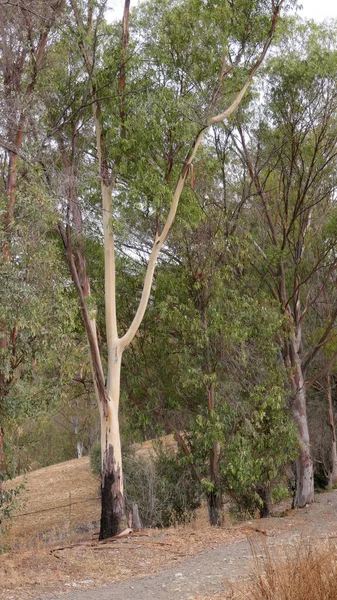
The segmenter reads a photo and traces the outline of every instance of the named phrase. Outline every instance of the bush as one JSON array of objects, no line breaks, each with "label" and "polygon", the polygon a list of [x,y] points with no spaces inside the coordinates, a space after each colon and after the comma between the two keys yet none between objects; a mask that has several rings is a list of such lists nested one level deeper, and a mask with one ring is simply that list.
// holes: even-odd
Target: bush
[{"label": "bush", "polygon": [[[167,527],[188,522],[194,517],[196,509],[201,505],[201,492],[199,482],[192,476],[190,468],[179,456],[172,451],[164,450],[159,444],[153,453],[146,458],[133,455],[129,452],[123,459],[123,468],[126,496],[127,511],[132,509],[132,504],[137,503],[140,517],[144,527]],[[100,449],[99,445],[94,445],[90,457],[92,470],[97,474],[100,470]]]},{"label": "bush", "polygon": [[[20,492],[24,489],[24,485],[22,484],[10,489],[0,489],[0,540],[3,540],[6,532],[12,521],[14,511],[20,506]],[[4,548],[0,543],[0,552],[2,552]]]}]

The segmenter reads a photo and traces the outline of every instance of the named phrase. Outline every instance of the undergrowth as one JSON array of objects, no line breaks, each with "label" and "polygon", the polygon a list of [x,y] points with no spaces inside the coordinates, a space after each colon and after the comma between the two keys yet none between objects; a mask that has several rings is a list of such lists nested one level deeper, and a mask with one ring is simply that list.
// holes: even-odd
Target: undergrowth
[{"label": "undergrowth", "polygon": [[[134,455],[130,449],[123,459],[123,470],[127,513],[131,509],[134,503],[138,506],[140,517],[143,527],[150,528],[163,528],[188,523],[194,518],[196,509],[201,506],[201,489],[199,483],[192,474],[189,466],[173,451],[157,443],[148,457]],[[94,444],[90,457],[92,470],[97,475],[100,470],[101,456],[100,445]]]},{"label": "undergrowth", "polygon": [[1,489],[0,492],[0,554],[6,549],[5,539],[6,533],[12,521],[13,516],[20,505],[20,492],[24,489],[24,485],[22,484],[17,486],[10,489]]}]

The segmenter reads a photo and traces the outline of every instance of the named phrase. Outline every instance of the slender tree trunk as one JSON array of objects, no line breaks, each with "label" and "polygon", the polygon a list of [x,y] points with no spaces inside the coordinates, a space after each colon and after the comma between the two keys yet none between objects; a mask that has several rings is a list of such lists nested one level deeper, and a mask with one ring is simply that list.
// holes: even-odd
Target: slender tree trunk
[{"label": "slender tree trunk", "polygon": [[219,453],[218,444],[215,443],[213,447],[210,452],[210,479],[213,486],[212,492],[206,494],[206,498],[207,502],[209,519],[211,526],[221,526],[222,494],[218,469],[218,459]]},{"label": "slender tree trunk", "polygon": [[3,482],[7,473],[7,467],[5,455],[4,450],[4,433],[3,428],[0,423],[0,506],[1,508],[2,500],[2,496]]},{"label": "slender tree trunk", "polygon": [[216,527],[221,525],[220,518],[221,511],[222,505],[221,498],[217,490],[213,491],[208,493],[207,492],[206,497],[208,512],[209,521],[211,525]]},{"label": "slender tree trunk", "polygon": [[[206,493],[206,497],[208,508],[209,521],[212,526],[221,526],[222,493],[218,468],[219,452],[219,442],[215,441],[209,453],[209,470],[210,480],[213,487],[211,492]],[[201,293],[201,307],[203,327],[207,335],[208,326],[207,311],[207,305],[208,291],[207,284],[205,281]],[[207,406],[209,418],[210,418],[215,408],[216,394],[215,382],[213,381],[208,389]],[[212,367],[209,341],[207,341],[205,351],[205,363],[207,374],[212,376]]]},{"label": "slender tree trunk", "polygon": [[327,384],[327,394],[329,413],[329,422],[331,434],[330,449],[331,470],[329,474],[329,487],[333,487],[337,482],[337,455],[336,436],[336,432],[334,416],[332,400],[331,381],[330,374],[328,373],[326,378]]},{"label": "slender tree trunk", "polygon": [[76,444],[77,454],[77,458],[82,458],[83,456],[83,441],[80,440],[78,436],[79,432],[79,420],[76,416],[72,421],[73,422],[75,437],[76,435]]},{"label": "slender tree trunk", "polygon": [[296,364],[295,369],[295,379],[296,385],[295,396],[292,407],[293,416],[297,427],[299,438],[299,454],[296,460],[296,490],[293,505],[300,508],[314,501],[314,489],[313,462],[311,456],[310,442],[306,404],[306,394],[305,383],[300,359],[297,355],[295,359]]},{"label": "slender tree trunk", "polygon": [[83,442],[79,440],[77,442],[77,458],[82,458],[83,456]]}]

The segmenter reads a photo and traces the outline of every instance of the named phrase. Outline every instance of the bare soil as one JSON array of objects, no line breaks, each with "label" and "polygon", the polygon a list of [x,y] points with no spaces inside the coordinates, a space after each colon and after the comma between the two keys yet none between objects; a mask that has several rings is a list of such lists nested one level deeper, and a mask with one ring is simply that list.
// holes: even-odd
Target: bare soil
[{"label": "bare soil", "polygon": [[[285,504],[279,509],[286,515],[234,525],[227,519],[223,528],[212,528],[208,525],[205,510],[200,511],[196,520],[188,526],[168,529],[143,531],[137,536],[104,544],[96,543],[99,517],[98,480],[91,475],[88,458],[70,461],[30,473],[25,478],[24,502],[21,506],[6,539],[8,551],[0,556],[0,600],[14,600],[64,598],[71,600],[120,600],[175,600],[203,600],[231,598],[239,591],[244,599],[244,588],[254,567],[252,544],[255,548],[255,556],[262,557],[266,549],[281,556],[290,552],[299,543],[335,543],[337,539],[337,491],[317,495],[315,503],[305,509],[292,511]],[[94,545],[59,549],[72,543],[95,540]]]}]

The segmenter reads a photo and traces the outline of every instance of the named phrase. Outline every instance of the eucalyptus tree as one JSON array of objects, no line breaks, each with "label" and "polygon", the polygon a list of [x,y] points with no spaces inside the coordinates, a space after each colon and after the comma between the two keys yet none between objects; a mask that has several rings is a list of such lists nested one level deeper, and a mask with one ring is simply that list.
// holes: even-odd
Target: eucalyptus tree
[{"label": "eucalyptus tree", "polygon": [[[20,210],[16,212],[18,189],[24,175],[20,170],[20,156],[25,160],[26,167],[29,171],[28,196],[31,192],[32,169],[28,169],[29,161],[29,150],[26,155],[27,146],[33,147],[32,139],[28,140],[27,131],[33,132],[35,128],[36,108],[36,88],[41,70],[44,66],[51,35],[60,19],[66,0],[59,0],[55,2],[33,1],[28,0],[21,3],[2,2],[0,6],[0,39],[1,51],[0,74],[0,102],[1,118],[0,135],[1,177],[0,205],[1,251],[2,260],[1,275],[4,286],[2,293],[2,309],[0,319],[0,416],[3,423],[5,401],[22,365],[24,359],[20,337],[26,317],[19,315],[15,309],[20,305],[20,300],[14,304],[10,292],[13,272],[17,270],[22,257],[22,245],[18,255],[18,242],[25,228],[17,218]],[[0,483],[6,468],[4,455],[3,425],[0,429]],[[19,293],[25,294],[28,289],[24,292],[22,285]],[[16,319],[12,320],[13,313],[16,313]]]},{"label": "eucalyptus tree", "polygon": [[[88,304],[74,252],[70,221],[61,233],[75,285],[79,296],[83,320],[88,338],[94,383],[101,417],[102,475],[102,501],[101,538],[115,535],[124,519],[124,498],[119,420],[120,376],[123,352],[133,341],[141,324],[149,300],[156,262],[172,227],[187,178],[193,179],[193,162],[208,128],[229,118],[240,104],[272,41],[283,0],[235,3],[213,1],[206,4],[198,0],[144,3],[129,27],[129,1],[125,2],[123,25],[119,32],[120,41],[116,42],[116,28],[107,26],[103,18],[106,2],[69,0],[72,12],[69,22],[82,55],[87,75],[82,87],[90,90],[89,104],[92,108],[102,208],[105,272],[105,310],[108,359],[106,381],[97,335],[95,312]],[[154,236],[138,306],[130,326],[120,333],[117,320],[116,305],[115,229],[118,235],[117,219],[127,209],[131,225],[137,222],[137,214],[147,215],[147,236]]]},{"label": "eucalyptus tree", "polygon": [[221,523],[223,498],[229,495],[234,505],[244,512],[260,510],[261,516],[266,516],[271,508],[272,499],[284,474],[285,465],[295,456],[297,447],[290,412],[286,407],[283,370],[280,366],[277,336],[283,326],[276,302],[271,303],[265,291],[260,288],[249,264],[250,238],[245,226],[250,211],[246,183],[242,177],[239,161],[232,151],[229,132],[215,130],[195,161],[193,190],[187,187],[182,211],[166,244],[150,305],[139,333],[130,352],[125,355],[122,379],[132,409],[128,408],[128,413],[148,430],[155,433],[159,423],[164,431],[173,433],[205,495],[211,524]]},{"label": "eucalyptus tree", "polygon": [[[335,326],[337,314],[336,302],[332,301],[331,311],[314,335],[305,326],[309,316],[324,299],[326,284],[336,270],[336,235],[329,222],[334,219],[336,186],[335,177],[337,155],[336,126],[337,91],[335,73],[336,54],[334,25],[309,28],[310,24],[300,25],[280,48],[279,53],[270,63],[267,70],[263,110],[257,110],[250,124],[240,122],[237,133],[237,149],[248,172],[257,196],[250,199],[252,214],[257,216],[251,223],[251,232],[255,240],[256,267],[260,273],[272,298],[277,301],[284,319],[284,329],[279,338],[291,392],[290,402],[299,437],[300,449],[296,464],[297,482],[294,506],[302,507],[314,500],[313,465],[307,416],[306,391],[318,378],[326,373],[329,365],[320,373],[313,374],[315,359],[336,334]],[[330,367],[337,357],[335,352],[329,360]],[[312,370],[308,382],[309,366]]]}]

